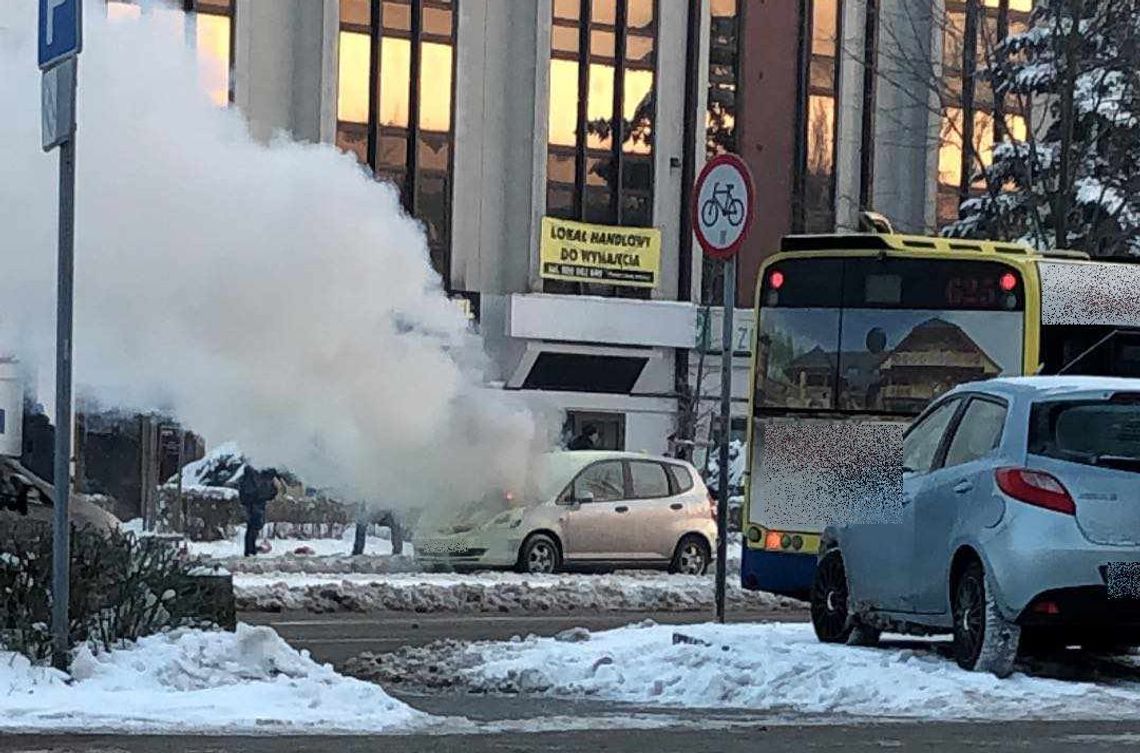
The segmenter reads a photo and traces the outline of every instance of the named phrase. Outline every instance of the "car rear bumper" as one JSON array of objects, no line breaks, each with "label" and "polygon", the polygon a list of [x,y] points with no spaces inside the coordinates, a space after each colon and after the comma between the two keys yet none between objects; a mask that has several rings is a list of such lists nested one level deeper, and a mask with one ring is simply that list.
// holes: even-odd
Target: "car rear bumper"
[{"label": "car rear bumper", "polygon": [[993,536],[982,545],[987,571],[994,581],[999,609],[1007,619],[1016,620],[1043,594],[1054,591],[1080,593],[1082,589],[1093,589],[1089,593],[1103,592],[1108,603],[1119,600],[1108,598],[1106,568],[1114,563],[1140,563],[1140,547],[1116,547],[1091,543],[1081,534],[1072,517],[1051,512],[1032,509],[1018,509],[1011,505],[1011,520],[995,531]]}]

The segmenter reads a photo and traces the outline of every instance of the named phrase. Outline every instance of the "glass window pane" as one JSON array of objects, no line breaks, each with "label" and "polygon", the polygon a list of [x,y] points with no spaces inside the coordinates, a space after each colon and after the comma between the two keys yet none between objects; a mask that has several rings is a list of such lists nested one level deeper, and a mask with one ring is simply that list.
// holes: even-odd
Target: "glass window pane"
[{"label": "glass window pane", "polygon": [[834,58],[824,57],[813,57],[810,64],[810,85],[813,92],[824,94],[830,94],[836,92],[835,77],[835,68],[836,62]]},{"label": "glass window pane", "polygon": [[737,13],[737,4],[736,0],[711,0],[710,6],[711,10],[711,15],[715,18],[734,17]]},{"label": "glass window pane", "polygon": [[641,499],[658,499],[670,496],[670,486],[664,467],[658,463],[635,461],[630,463],[630,468],[633,497]]},{"label": "glass window pane", "polygon": [[590,20],[592,25],[606,25],[613,26],[616,22],[616,0],[591,0],[591,16]]},{"label": "glass window pane", "polygon": [[370,53],[370,37],[365,34],[342,31],[339,36],[338,85],[338,120],[356,123],[368,123],[368,92]]},{"label": "glass window pane", "polygon": [[383,27],[388,30],[403,31],[410,31],[411,27],[411,7],[405,2],[393,1],[387,1],[383,3],[382,10],[382,19]]},{"label": "glass window pane", "polygon": [[611,59],[615,59],[615,33],[611,31],[593,30],[590,35],[590,53],[592,57],[601,57]]},{"label": "glass window pane", "polygon": [[371,15],[369,0],[340,0],[340,22],[342,27],[349,26],[360,27],[356,30],[364,31],[369,28]]},{"label": "glass window pane", "polygon": [[590,149],[608,149],[611,145],[615,70],[613,66],[601,64],[590,64],[589,69],[589,90],[587,106],[588,134],[587,144]]},{"label": "glass window pane", "polygon": [[422,26],[424,33],[432,35],[451,38],[452,32],[452,11],[448,9],[425,7],[423,11],[423,15]]},{"label": "glass window pane", "polygon": [[654,17],[654,0],[628,0],[627,13],[627,28],[634,30],[638,30],[649,29],[653,23]]},{"label": "glass window pane", "polygon": [[677,489],[679,493],[683,493],[692,489],[695,485],[691,474],[689,470],[681,466],[670,464],[668,467],[673,478]]},{"label": "glass window pane", "polygon": [[837,47],[838,21],[838,0],[814,0],[812,21],[813,25],[812,53],[833,56]]},{"label": "glass window pane", "polygon": [[199,14],[196,20],[196,46],[200,76],[206,89],[214,103],[220,106],[226,106],[229,102],[230,80],[230,45],[231,19],[227,16]]},{"label": "glass window pane", "polygon": [[578,65],[575,61],[552,59],[550,65],[550,102],[548,123],[549,131],[549,143],[566,146],[574,146],[576,142],[578,99]]},{"label": "glass window pane", "polygon": [[573,26],[555,25],[552,29],[552,50],[557,53],[558,52],[576,55],[578,53],[579,41],[579,29]]},{"label": "glass window pane", "polygon": [[604,224],[612,224],[617,221],[612,204],[614,172],[611,156],[604,157],[590,157],[587,161],[587,182],[585,196],[585,220],[589,222],[596,222]]},{"label": "glass window pane", "polygon": [[963,131],[963,115],[962,110],[955,108],[947,108],[942,119],[939,148],[939,182],[944,185],[956,187],[960,185],[962,173],[963,145],[962,139]]},{"label": "glass window pane", "polygon": [[1005,407],[996,403],[980,400],[972,400],[968,405],[948,449],[944,467],[951,467],[981,459],[997,447],[1001,439],[1007,412]]},{"label": "glass window pane", "polygon": [[554,0],[553,12],[556,19],[578,20],[580,11],[580,0]]},{"label": "glass window pane", "polygon": [[408,127],[409,121],[410,69],[411,44],[408,39],[385,36],[381,41],[380,122],[384,126]]},{"label": "glass window pane", "polygon": [[592,494],[594,501],[599,502],[622,500],[625,496],[624,485],[624,472],[620,461],[608,461],[593,465],[583,471],[576,479],[574,483],[574,490],[576,499],[582,499],[586,493]]},{"label": "glass window pane", "polygon": [[338,123],[336,141],[337,147],[341,150],[354,153],[360,163],[367,163],[367,125],[342,122]]},{"label": "glass window pane", "polygon": [[407,155],[407,137],[400,133],[384,128],[377,143],[377,165],[379,170],[396,171],[402,171],[406,165]]},{"label": "glass window pane", "polygon": [[421,46],[420,93],[420,103],[419,124],[421,128],[431,131],[444,132],[449,131],[451,126],[452,50],[450,45],[426,42]]},{"label": "glass window pane", "polygon": [[945,432],[958,407],[960,400],[952,399],[937,408],[909,432],[903,440],[903,471],[911,473],[927,473],[933,465],[936,454]]},{"label": "glass window pane", "polygon": [[651,66],[654,61],[654,48],[655,46],[653,37],[638,35],[632,35],[626,38],[626,51],[625,58],[628,62]]},{"label": "glass window pane", "polygon": [[623,148],[627,153],[648,154],[652,152],[652,137],[655,114],[655,106],[653,93],[654,75],[653,71],[625,70],[623,114],[628,125],[625,130]]}]

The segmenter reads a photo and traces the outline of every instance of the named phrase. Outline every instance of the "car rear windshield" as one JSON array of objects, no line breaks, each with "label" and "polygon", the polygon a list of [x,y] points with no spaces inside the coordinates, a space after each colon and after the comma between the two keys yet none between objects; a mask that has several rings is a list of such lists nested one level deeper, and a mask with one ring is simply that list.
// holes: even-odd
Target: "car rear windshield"
[{"label": "car rear windshield", "polygon": [[1140,400],[1134,399],[1116,400],[1091,400],[1047,402],[1037,404],[1032,408],[1028,449],[1030,453],[1078,463],[1140,471]]}]

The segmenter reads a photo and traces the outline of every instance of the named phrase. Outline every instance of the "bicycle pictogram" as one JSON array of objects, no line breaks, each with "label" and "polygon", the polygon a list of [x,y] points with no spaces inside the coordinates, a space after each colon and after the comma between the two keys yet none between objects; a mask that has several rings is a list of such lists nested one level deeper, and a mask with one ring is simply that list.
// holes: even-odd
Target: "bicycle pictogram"
[{"label": "bicycle pictogram", "polygon": [[717,223],[722,215],[732,227],[738,227],[743,221],[745,217],[745,206],[743,201],[733,195],[735,184],[716,182],[713,188],[712,194],[701,206],[701,221],[704,227],[711,227]]}]

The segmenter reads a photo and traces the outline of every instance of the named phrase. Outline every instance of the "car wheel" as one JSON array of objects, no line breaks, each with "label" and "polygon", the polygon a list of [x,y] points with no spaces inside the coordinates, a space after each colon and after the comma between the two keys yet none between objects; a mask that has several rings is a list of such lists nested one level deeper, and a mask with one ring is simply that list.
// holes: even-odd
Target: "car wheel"
[{"label": "car wheel", "polygon": [[1020,627],[1004,619],[997,608],[993,593],[981,563],[975,561],[967,565],[954,586],[952,608],[954,620],[954,654],[959,666],[967,670],[992,673],[1001,679],[1012,674],[1020,640]]},{"label": "car wheel", "polygon": [[846,643],[852,635],[855,623],[850,617],[848,600],[849,592],[844,562],[838,549],[825,554],[818,564],[810,594],[810,609],[813,628],[818,639],[824,643]]},{"label": "car wheel", "polygon": [[550,574],[558,572],[561,568],[562,563],[561,552],[557,542],[550,536],[546,534],[534,534],[527,538],[520,550],[518,568],[520,572],[532,574]]},{"label": "car wheel", "polygon": [[700,536],[689,535],[682,538],[676,549],[669,569],[669,573],[691,575],[701,575],[706,574],[711,557],[709,546]]}]

